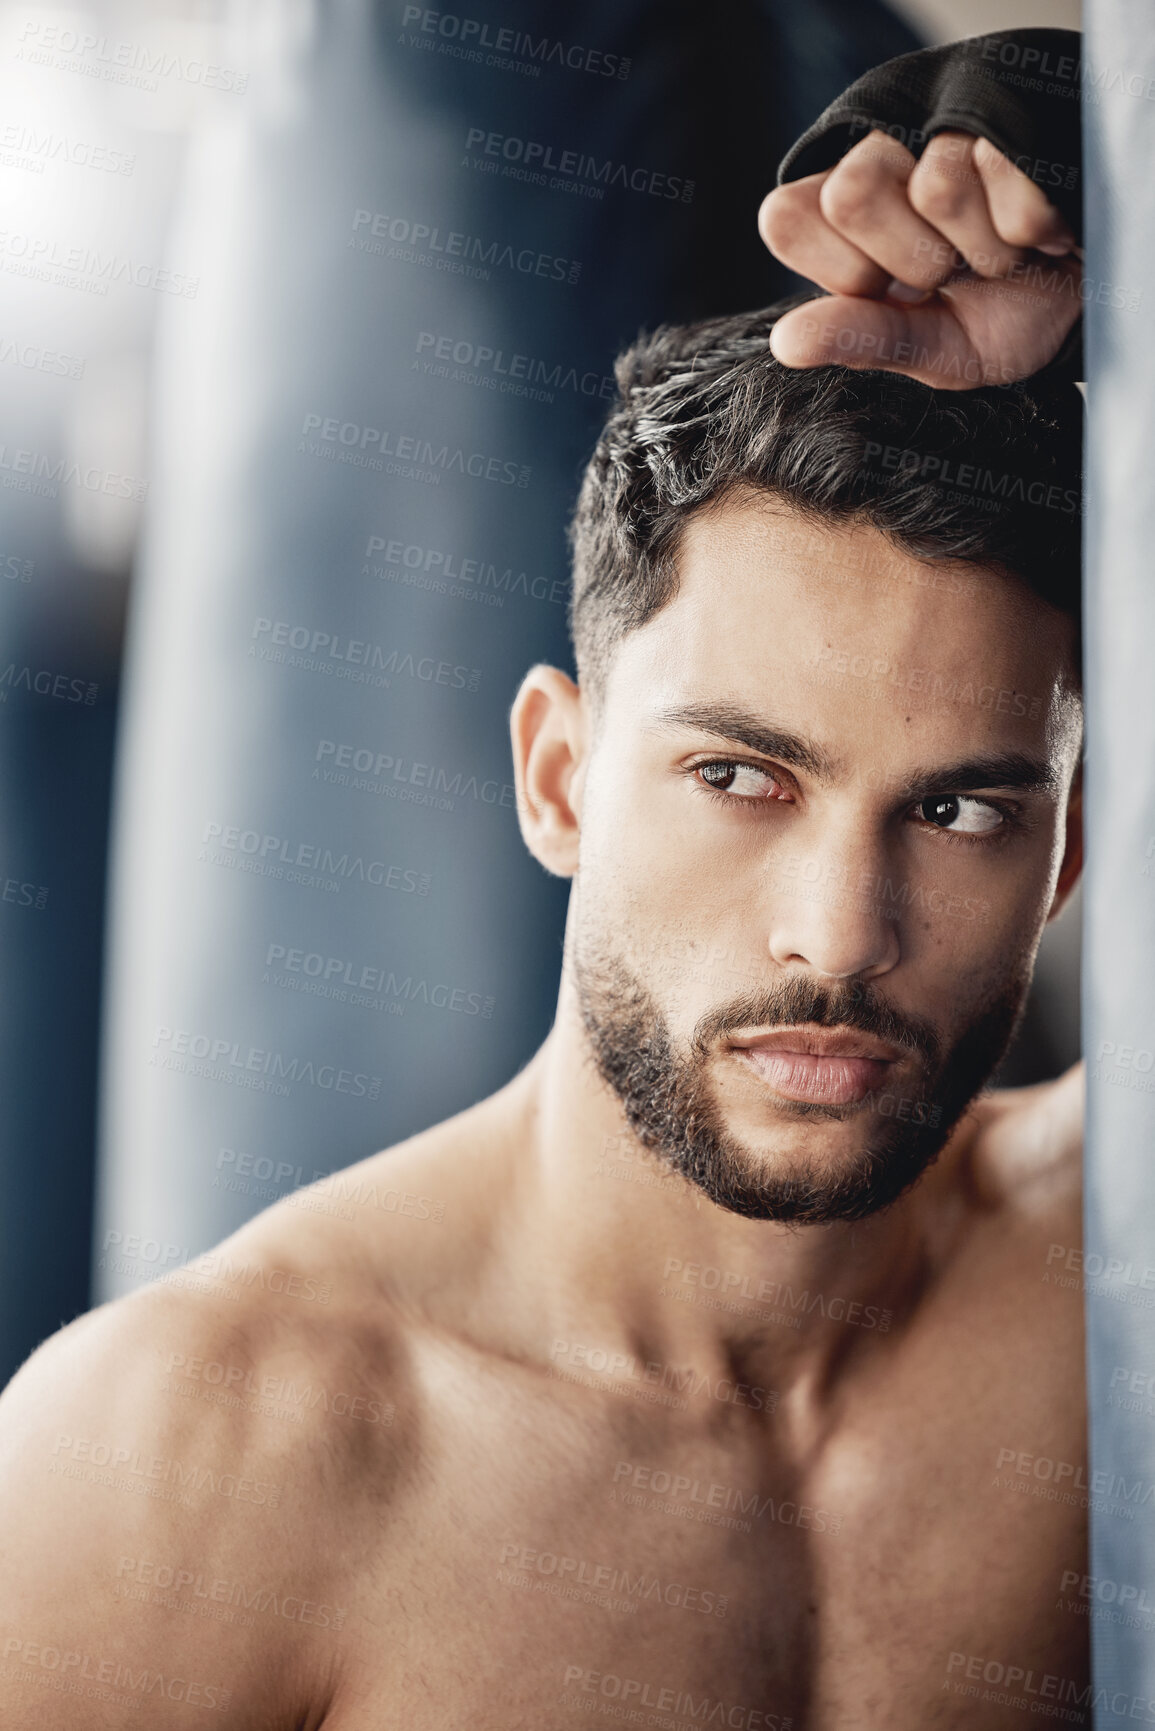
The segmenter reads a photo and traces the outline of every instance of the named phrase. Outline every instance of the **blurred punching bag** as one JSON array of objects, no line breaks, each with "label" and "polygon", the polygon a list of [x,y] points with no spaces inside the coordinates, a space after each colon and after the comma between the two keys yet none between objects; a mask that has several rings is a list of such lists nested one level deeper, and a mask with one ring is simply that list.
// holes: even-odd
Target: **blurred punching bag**
[{"label": "blurred punching bag", "polygon": [[472,3],[467,16],[369,0],[282,0],[252,7],[229,55],[248,87],[196,142],[170,245],[171,265],[200,279],[197,295],[165,305],[153,415],[154,478],[130,636],[115,820],[95,1298],[127,1291],[210,1246],[274,1198],[462,1109],[506,1081],[546,1034],[555,1003],[566,892],[524,853],[514,811],[506,716],[522,674],[535,659],[569,666],[565,521],[612,392],[613,355],[645,325],[763,304],[793,286],[757,240],[755,214],[784,150],[830,99],[868,65],[918,45],[891,13],[864,0],[698,5],[652,0]]}]

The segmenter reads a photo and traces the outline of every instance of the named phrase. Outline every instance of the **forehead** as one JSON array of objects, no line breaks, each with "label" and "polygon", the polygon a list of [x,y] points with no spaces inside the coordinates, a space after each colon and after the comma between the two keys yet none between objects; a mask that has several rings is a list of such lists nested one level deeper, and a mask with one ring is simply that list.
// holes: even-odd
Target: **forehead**
[{"label": "forehead", "polygon": [[735,701],[805,729],[833,748],[834,754],[894,758],[933,744],[981,748],[1013,739],[1055,749],[1070,732],[1079,709],[1066,677],[1073,658],[1074,625],[1016,581],[974,565],[930,565],[901,551],[873,527],[818,524],[774,499],[749,497],[725,502],[693,517],[685,527],[677,561],[680,587],[672,601],[620,643],[611,666],[607,697],[640,712],[694,699]]}]

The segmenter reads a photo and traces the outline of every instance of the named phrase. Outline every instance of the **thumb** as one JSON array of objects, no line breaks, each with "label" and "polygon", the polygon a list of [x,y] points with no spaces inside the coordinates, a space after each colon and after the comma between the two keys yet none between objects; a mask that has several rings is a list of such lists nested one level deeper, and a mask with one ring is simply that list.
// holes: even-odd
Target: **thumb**
[{"label": "thumb", "polygon": [[859,370],[888,370],[943,389],[968,389],[984,382],[972,343],[948,306],[938,299],[906,307],[889,302],[849,296],[828,296],[809,301],[785,314],[773,327],[769,341],[771,352],[780,363],[792,369],[835,364]]}]

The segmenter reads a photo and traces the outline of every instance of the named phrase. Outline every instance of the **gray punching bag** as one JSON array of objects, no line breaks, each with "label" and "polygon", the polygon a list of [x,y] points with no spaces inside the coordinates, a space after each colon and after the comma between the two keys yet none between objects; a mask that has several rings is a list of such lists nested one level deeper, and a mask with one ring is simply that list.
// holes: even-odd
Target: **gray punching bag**
[{"label": "gray punching bag", "polygon": [[152,493],[130,635],[114,840],[95,1297],[126,1292],[212,1245],[273,1199],[462,1109],[507,1080],[547,1032],[555,1001],[566,890],[524,854],[513,805],[506,716],[521,675],[535,659],[567,666],[565,522],[612,389],[612,356],[646,323],[763,304],[792,286],[758,243],[753,218],[781,154],[811,117],[870,62],[916,45],[883,7],[821,0],[800,21],[791,5],[598,4],[471,6],[468,16],[351,0],[247,8],[246,95],[196,140],[169,255],[202,285],[197,297],[166,306],[158,356]]},{"label": "gray punching bag", "polygon": [[1155,542],[1155,291],[1155,182],[1155,21],[1143,0],[1089,0],[1084,68],[1087,207],[1088,518],[1086,544],[1088,854],[1084,967],[1084,1029],[1088,1068],[1086,1249],[1069,1264],[1086,1286],[1091,1454],[1092,1575],[1085,1597],[1093,1627],[1095,1725],[1104,1729],[1155,1722],[1155,730],[1155,577],[1150,550]]}]

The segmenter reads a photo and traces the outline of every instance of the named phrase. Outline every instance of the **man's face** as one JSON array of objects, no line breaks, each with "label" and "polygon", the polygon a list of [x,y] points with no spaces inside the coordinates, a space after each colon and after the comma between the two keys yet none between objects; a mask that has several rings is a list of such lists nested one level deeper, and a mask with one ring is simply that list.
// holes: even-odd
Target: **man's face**
[{"label": "man's face", "polygon": [[1073,627],[1016,583],[971,566],[931,567],[897,550],[874,529],[817,526],[772,500],[745,496],[695,517],[684,530],[676,598],[617,646],[584,778],[570,950],[587,1034],[602,1075],[617,1092],[640,1139],[722,1206],[753,1217],[815,1222],[859,1217],[892,1200],[924,1170],[1007,1049],[1065,857],[1067,794],[1079,751],[1081,710],[1071,686]]}]

